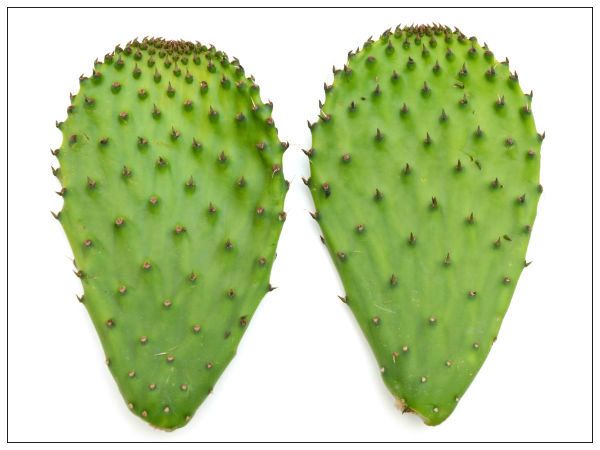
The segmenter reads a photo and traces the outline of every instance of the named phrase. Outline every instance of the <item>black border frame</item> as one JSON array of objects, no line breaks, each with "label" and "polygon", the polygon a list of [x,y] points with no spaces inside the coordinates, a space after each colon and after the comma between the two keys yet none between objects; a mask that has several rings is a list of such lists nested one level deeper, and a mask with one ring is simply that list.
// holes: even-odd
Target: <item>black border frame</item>
[{"label": "black border frame", "polygon": [[593,151],[591,172],[592,180],[592,256],[591,260],[592,266],[592,302],[591,326],[592,336],[592,388],[591,392],[592,410],[591,441],[9,441],[9,376],[8,369],[9,361],[8,352],[9,348],[8,315],[8,274],[9,256],[8,252],[9,224],[8,216],[9,210],[9,183],[8,178],[9,164],[9,124],[8,120],[9,108],[9,9],[16,9],[542,9],[590,9],[592,35],[591,52],[592,69],[591,102],[592,121],[591,142],[593,150],[594,140],[593,127],[594,119],[594,49],[593,6],[438,6],[286,6],[6,6],[6,149],[6,245],[6,355],[6,444],[184,444],[197,443],[212,444],[216,443],[225,444],[257,444],[285,444],[294,443],[319,444],[352,443],[387,444],[394,443],[417,444],[522,444],[594,444],[594,340],[593,319],[594,315],[593,294],[594,290],[593,279],[593,251],[594,247],[593,230]]}]

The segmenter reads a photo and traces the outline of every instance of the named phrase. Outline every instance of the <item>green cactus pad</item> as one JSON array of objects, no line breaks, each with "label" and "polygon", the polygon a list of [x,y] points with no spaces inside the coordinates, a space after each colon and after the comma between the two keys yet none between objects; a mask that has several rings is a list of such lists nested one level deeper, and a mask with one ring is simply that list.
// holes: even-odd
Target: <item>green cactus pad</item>
[{"label": "green cactus pad", "polygon": [[490,351],[525,263],[525,255],[540,193],[540,147],[543,136],[537,133],[531,113],[531,94],[523,94],[516,74],[509,71],[508,61],[498,63],[489,49],[459,32],[440,26],[419,26],[386,31],[377,42],[369,39],[361,50],[350,53],[346,66],[335,72],[333,85],[325,85],[326,97],[318,122],[312,125],[313,148],[306,152],[312,161],[311,187],[323,233],[346,290],[345,300],[362,328],[376,356],[384,382],[406,411],[417,412],[429,426],[441,423],[450,415]]},{"label": "green cactus pad", "polygon": [[283,219],[283,197],[287,186],[280,168],[282,150],[287,146],[279,141],[271,115],[272,103],[262,103],[255,80],[246,77],[238,61],[211,47],[186,42],[146,39],[118,47],[95,66],[91,77],[81,77],[80,93],[72,97],[66,122],[57,124],[63,133],[63,145],[55,153],[61,165],[55,172],[63,187],[64,207],[57,217],[64,228],[75,256],[76,270],[85,290],[82,300],[91,317],[105,351],[107,363],[129,408],[152,425],[166,430],[184,426],[207,395],[235,353],[238,344],[260,300],[269,289],[269,276]]}]

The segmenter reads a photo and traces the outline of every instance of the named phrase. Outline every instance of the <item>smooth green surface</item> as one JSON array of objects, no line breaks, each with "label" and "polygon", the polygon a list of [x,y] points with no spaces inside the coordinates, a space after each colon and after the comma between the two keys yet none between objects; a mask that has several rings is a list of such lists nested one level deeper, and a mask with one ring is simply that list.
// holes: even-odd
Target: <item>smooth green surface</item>
[{"label": "smooth green surface", "polygon": [[346,290],[348,305],[358,320],[378,360],[385,384],[406,409],[419,413],[427,424],[436,425],[447,418],[479,370],[495,339],[522,270],[539,195],[540,146],[542,137],[538,136],[529,108],[531,98],[524,94],[505,63],[500,63],[474,40],[443,27],[418,27],[387,32],[376,42],[368,41],[359,53],[350,55],[346,69],[336,71],[333,87],[328,90],[319,122],[312,127],[313,139],[311,188],[319,215],[320,224]]},{"label": "smooth green surface", "polygon": [[147,39],[119,49],[95,65],[94,77],[82,80],[80,92],[73,98],[68,119],[60,126],[65,140],[58,154],[60,165],[58,177],[66,190],[64,206],[59,217],[69,239],[84,286],[84,303],[100,336],[111,371],[130,409],[154,426],[170,430],[184,425],[207,395],[235,353],[241,337],[258,304],[269,288],[269,275],[284,214],[280,217],[286,185],[280,168],[283,146],[270,117],[272,106],[261,102],[257,85],[245,76],[237,61],[230,62],[225,54],[198,44]]}]

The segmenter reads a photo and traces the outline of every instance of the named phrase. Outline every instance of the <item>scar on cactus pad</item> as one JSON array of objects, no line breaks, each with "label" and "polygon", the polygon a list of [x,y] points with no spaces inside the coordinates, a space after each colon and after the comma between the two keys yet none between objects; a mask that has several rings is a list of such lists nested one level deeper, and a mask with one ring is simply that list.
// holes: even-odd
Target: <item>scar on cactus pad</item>
[{"label": "scar on cactus pad", "polygon": [[253,77],[247,78],[238,60],[212,47],[190,42],[146,39],[133,41],[106,55],[103,62],[96,61],[91,76],[81,76],[79,94],[72,96],[66,121],[57,124],[63,134],[62,146],[54,152],[61,166],[53,171],[62,184],[63,208],[56,216],[63,226],[75,256],[76,272],[85,290],[80,300],[88,310],[106,353],[106,361],[130,410],[155,427],[170,430],[185,425],[208,394],[235,353],[238,344],[261,298],[270,289],[269,276],[284,215],[282,208],[287,185],[281,171],[281,155],[288,145],[279,141],[271,114],[272,104],[262,102]]},{"label": "scar on cactus pad", "polygon": [[374,352],[385,384],[405,410],[418,413],[428,425],[437,425],[448,417],[482,365],[496,337],[522,269],[539,196],[540,146],[544,136],[536,131],[531,109],[532,94],[523,94],[516,72],[510,72],[508,60],[498,63],[488,46],[444,26],[415,26],[385,31],[377,42],[368,38],[361,49],[350,52],[343,69],[334,69],[334,82],[325,86],[326,97],[317,122],[309,125],[312,131],[312,148],[306,152],[311,160],[312,179],[308,180],[318,211],[312,214],[318,220],[348,295],[340,298],[351,308]]}]

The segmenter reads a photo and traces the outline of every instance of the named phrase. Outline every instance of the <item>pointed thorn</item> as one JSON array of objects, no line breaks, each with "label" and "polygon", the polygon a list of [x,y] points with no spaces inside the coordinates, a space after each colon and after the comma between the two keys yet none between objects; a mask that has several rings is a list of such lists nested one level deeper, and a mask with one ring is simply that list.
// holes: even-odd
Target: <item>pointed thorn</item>
[{"label": "pointed thorn", "polygon": [[302,150],[305,155],[310,158],[312,157],[315,151],[314,148],[311,148],[307,150]]},{"label": "pointed thorn", "polygon": [[424,144],[426,145],[430,145],[432,141],[431,137],[428,131],[426,134],[426,136],[424,140]]},{"label": "pointed thorn", "polygon": [[449,251],[444,259],[444,266],[445,264],[447,266],[451,264],[451,259]]},{"label": "pointed thorn", "polygon": [[416,242],[416,236],[411,232],[408,239],[409,244],[414,245]]}]

